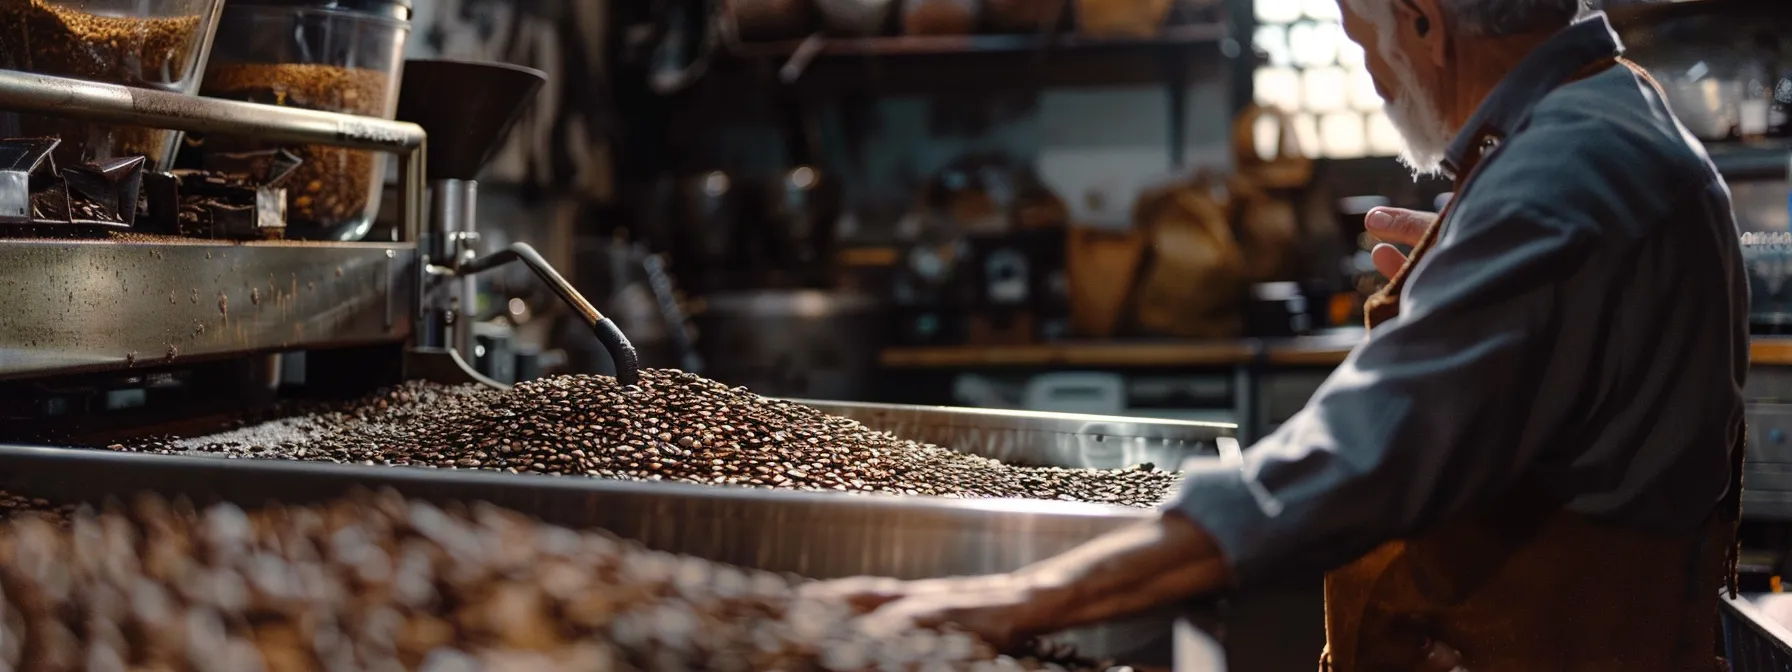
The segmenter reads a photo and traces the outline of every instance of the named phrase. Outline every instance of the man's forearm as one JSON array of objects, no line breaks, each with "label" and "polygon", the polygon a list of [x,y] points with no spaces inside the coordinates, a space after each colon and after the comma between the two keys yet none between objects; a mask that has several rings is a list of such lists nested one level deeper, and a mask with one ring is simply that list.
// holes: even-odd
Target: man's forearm
[{"label": "man's forearm", "polygon": [[1224,588],[1231,582],[1231,572],[1214,539],[1187,517],[1168,511],[1155,520],[1101,537],[1067,553],[1022,569],[1018,575],[1039,598],[1057,607],[1040,612],[1049,622],[1029,624],[1034,632],[1052,632],[1114,618]]}]

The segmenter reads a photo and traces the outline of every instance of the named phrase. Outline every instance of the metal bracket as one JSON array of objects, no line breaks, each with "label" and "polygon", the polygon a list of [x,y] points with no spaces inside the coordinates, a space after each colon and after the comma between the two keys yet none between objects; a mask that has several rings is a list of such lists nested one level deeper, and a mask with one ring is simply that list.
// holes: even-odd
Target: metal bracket
[{"label": "metal bracket", "polygon": [[[400,154],[402,246],[378,246],[371,244],[309,245],[258,243],[239,245],[153,244],[35,240],[0,243],[0,257],[21,260],[11,266],[80,277],[70,284],[37,281],[0,319],[0,378],[128,368],[144,361],[168,361],[191,356],[219,357],[348,343],[399,342],[412,334],[408,324],[389,322],[385,300],[415,301],[418,287],[393,276],[394,267],[416,263],[425,207],[425,131],[417,124],[328,112],[215,99],[0,69],[0,110],[89,122],[222,135],[254,136],[276,143],[311,144]],[[2,196],[1,216],[17,215],[20,203]],[[88,273],[89,268],[111,269],[105,274]]]},{"label": "metal bracket", "polygon": [[407,378],[423,380],[448,385],[477,384],[499,389],[510,389],[508,385],[477,373],[455,350],[443,348],[412,348],[405,351],[404,371]]}]

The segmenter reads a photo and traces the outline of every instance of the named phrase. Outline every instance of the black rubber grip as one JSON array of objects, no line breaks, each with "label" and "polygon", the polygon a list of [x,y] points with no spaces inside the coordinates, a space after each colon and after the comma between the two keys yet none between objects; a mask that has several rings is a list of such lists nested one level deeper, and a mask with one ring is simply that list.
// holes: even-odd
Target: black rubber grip
[{"label": "black rubber grip", "polygon": [[594,333],[611,356],[615,364],[617,381],[623,386],[635,385],[639,379],[639,361],[637,352],[624,334],[613,321],[606,317],[600,319],[593,324]]},{"label": "black rubber grip", "polygon": [[518,242],[493,254],[467,261],[458,267],[457,272],[464,276],[495,268],[511,261],[521,261],[588,322],[616,365],[618,382],[625,386],[637,383],[639,379],[639,362],[637,352],[622,331],[609,319],[603,316],[531,246]]}]

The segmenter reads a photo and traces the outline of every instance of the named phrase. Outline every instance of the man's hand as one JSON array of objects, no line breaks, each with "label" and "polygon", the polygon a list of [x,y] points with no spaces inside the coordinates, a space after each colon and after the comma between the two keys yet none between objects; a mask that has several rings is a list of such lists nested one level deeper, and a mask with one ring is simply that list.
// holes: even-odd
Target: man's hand
[{"label": "man's hand", "polygon": [[1383,242],[1372,249],[1372,260],[1376,267],[1385,277],[1392,278],[1406,262],[1406,257],[1394,245],[1412,246],[1417,244],[1436,218],[1436,214],[1396,208],[1374,208],[1365,217],[1365,225],[1367,232]]},{"label": "man's hand", "polygon": [[953,624],[1003,651],[1015,651],[1034,636],[1047,633],[1040,631],[1050,619],[1050,603],[1031,588],[1023,574],[1001,574],[988,576],[952,578],[908,582],[878,578],[857,578],[811,584],[802,589],[806,596],[845,600],[864,615],[859,626],[872,635],[889,635],[913,628],[933,628]]},{"label": "man's hand", "polygon": [[1001,649],[1011,650],[1031,637],[1138,613],[1153,607],[1225,588],[1233,578],[1215,540],[1185,516],[1167,512],[1154,520],[1113,532],[1063,554],[1009,574],[906,582],[891,579],[857,578],[811,584],[803,589],[808,596],[844,600],[865,614],[861,625],[873,633],[953,623]]}]

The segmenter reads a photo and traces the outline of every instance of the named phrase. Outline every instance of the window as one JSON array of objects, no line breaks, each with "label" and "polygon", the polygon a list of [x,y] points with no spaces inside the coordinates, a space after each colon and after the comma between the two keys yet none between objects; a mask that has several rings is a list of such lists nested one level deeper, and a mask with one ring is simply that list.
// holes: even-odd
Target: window
[{"label": "window", "polygon": [[[1268,56],[1268,62],[1256,71],[1253,84],[1256,102],[1289,112],[1302,149],[1309,157],[1356,158],[1367,156],[1393,156],[1399,153],[1400,139],[1382,109],[1382,101],[1366,71],[1361,48],[1343,34],[1337,0],[1253,0],[1258,26],[1253,43]],[[1277,134],[1274,121],[1265,119],[1253,130],[1259,153],[1267,155],[1274,151]]]}]

